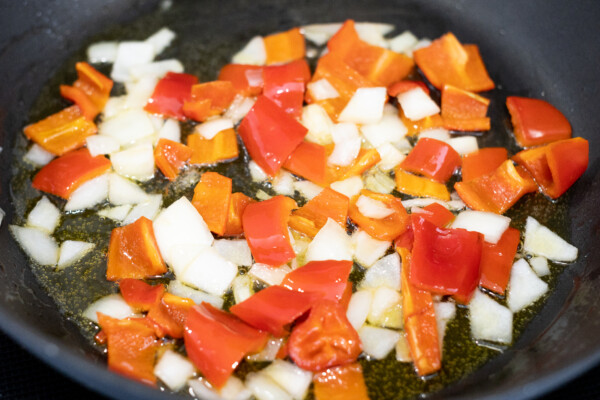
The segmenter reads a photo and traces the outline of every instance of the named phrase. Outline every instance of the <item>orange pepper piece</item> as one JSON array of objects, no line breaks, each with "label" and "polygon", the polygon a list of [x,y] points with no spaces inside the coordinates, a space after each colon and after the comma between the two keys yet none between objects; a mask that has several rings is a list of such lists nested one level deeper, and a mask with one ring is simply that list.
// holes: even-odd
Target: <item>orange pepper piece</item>
[{"label": "orange pepper piece", "polygon": [[330,188],[325,188],[319,194],[309,201],[302,207],[293,212],[288,224],[292,228],[313,238],[319,230],[326,224],[328,217],[332,219],[345,229],[347,220],[349,203],[348,197],[335,191]]},{"label": "orange pepper piece", "polygon": [[201,215],[209,228],[212,232],[221,236],[224,235],[228,218],[232,192],[232,180],[215,172],[205,172],[202,176],[195,188],[192,203]]},{"label": "orange pepper piece", "polygon": [[466,131],[485,131],[490,129],[490,119],[486,116],[490,100],[471,92],[447,84],[443,87],[441,99],[441,114],[444,121],[444,127],[449,130]]},{"label": "orange pepper piece", "polygon": [[[389,241],[394,239],[405,232],[410,223],[410,219],[402,203],[401,199],[392,195],[378,193],[363,189],[359,194],[351,199],[348,212],[350,218],[363,230],[376,239]],[[380,219],[376,219],[363,215],[356,204],[359,196],[366,196],[374,200],[379,201],[389,208],[394,211],[391,215]]]},{"label": "orange pepper piece", "polygon": [[297,27],[287,31],[269,35],[263,38],[267,57],[266,62],[267,65],[285,63],[304,58],[305,54],[305,42],[304,37],[301,33],[299,28]]},{"label": "orange pepper piece", "polygon": [[192,156],[192,149],[189,147],[180,143],[167,139],[161,138],[158,142],[154,150],[154,157],[155,163],[162,173],[170,180],[174,180],[178,175],[180,170]]},{"label": "orange pepper piece", "polygon": [[199,134],[190,134],[187,139],[187,144],[192,150],[192,154],[189,160],[190,164],[200,165],[215,164],[220,162],[232,160],[238,157],[239,153],[238,147],[237,136],[234,129],[227,129],[218,133],[211,139],[206,139]]},{"label": "orange pepper piece", "polygon": [[[325,174],[325,180],[326,184],[349,178],[353,176],[360,176],[365,172],[378,163],[382,159],[375,148],[367,149],[361,148],[357,157],[350,165],[344,167],[328,165]],[[328,149],[328,154],[333,150],[333,146]]]},{"label": "orange pepper piece", "polygon": [[402,193],[417,197],[431,197],[446,201],[450,201],[450,195],[445,185],[427,178],[417,176],[405,171],[399,167],[396,167],[395,173],[396,189]]},{"label": "orange pepper piece", "polygon": [[495,171],[503,162],[507,160],[507,150],[503,147],[490,147],[488,148],[483,148],[463,156],[461,169],[462,173],[462,181],[466,182],[491,173]]},{"label": "orange pepper piece", "polygon": [[191,299],[179,297],[170,293],[166,292],[159,302],[155,303],[148,313],[147,318],[154,326],[156,336],[160,337],[169,336],[172,338],[183,338],[185,320],[189,311],[195,304]]},{"label": "orange pepper piece", "polygon": [[490,290],[503,295],[507,286],[515,256],[517,251],[520,239],[520,232],[516,229],[509,227],[503,234],[497,244],[493,244],[483,241],[480,269],[481,275],[479,285]]},{"label": "orange pepper piece", "polygon": [[243,233],[242,218],[243,213],[247,205],[256,201],[240,192],[236,192],[231,195],[229,210],[224,236],[231,236],[240,235]]},{"label": "orange pepper piece", "polygon": [[346,365],[329,368],[324,371],[316,373],[313,377],[314,393],[316,400],[369,400],[361,365],[358,362]]},{"label": "orange pepper piece", "polygon": [[[260,94],[263,88],[262,81],[263,67],[254,65],[236,64],[227,64],[221,68],[218,78],[219,81],[228,81],[232,83],[235,93],[245,96],[255,96]],[[260,77],[261,79],[256,79],[256,77]]]},{"label": "orange pepper piece", "polygon": [[429,129],[439,128],[444,127],[444,121],[440,114],[429,116],[417,121],[413,121],[407,118],[404,114],[401,108],[399,108],[398,114],[401,119],[403,124],[407,127],[407,132],[406,136],[415,136],[420,132]]},{"label": "orange pepper piece", "polygon": [[107,273],[107,280],[114,281],[127,278],[142,279],[157,276],[167,272],[167,267],[163,260],[154,235],[152,221],[145,217],[141,217],[135,222],[125,226],[113,229],[111,233],[108,252]]},{"label": "orange pepper piece", "polygon": [[74,82],[73,86],[82,90],[91,100],[99,111],[103,109],[110,95],[113,85],[113,81],[95,69],[89,64],[85,62],[79,62],[75,64],[79,79]]},{"label": "orange pepper piece", "polygon": [[324,146],[314,143],[303,141],[292,153],[284,163],[283,167],[294,174],[300,176],[317,184],[324,184],[327,165],[327,150]]},{"label": "orange pepper piece", "polygon": [[229,81],[223,80],[206,82],[193,85],[191,88],[191,99],[184,102],[183,107],[184,114],[189,118],[201,122],[205,121],[208,117],[221,114],[230,106],[236,94],[233,84]]}]

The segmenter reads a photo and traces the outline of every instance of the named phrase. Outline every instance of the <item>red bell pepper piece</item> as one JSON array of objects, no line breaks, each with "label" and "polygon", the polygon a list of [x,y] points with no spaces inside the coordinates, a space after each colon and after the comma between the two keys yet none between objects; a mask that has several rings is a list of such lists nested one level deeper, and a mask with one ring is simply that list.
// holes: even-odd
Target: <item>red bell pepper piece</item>
[{"label": "red bell pepper piece", "polygon": [[397,82],[390,84],[387,89],[388,95],[391,97],[395,97],[402,93],[417,88],[421,88],[428,96],[430,93],[429,88],[424,82],[418,81],[402,80]]},{"label": "red bell pepper piece", "polygon": [[515,138],[521,147],[527,147],[545,144],[559,140],[570,139],[572,132],[571,125],[563,114],[551,104],[543,100],[530,98],[512,96],[507,98],[506,104],[511,116]]},{"label": "red bell pepper piece", "polygon": [[540,187],[542,192],[553,199],[560,197],[563,193],[577,181],[587,168],[589,160],[589,144],[587,140],[582,138],[575,138],[563,140],[550,143],[542,147],[522,151],[516,154],[513,159],[527,170],[535,180]]},{"label": "red bell pepper piece", "polygon": [[416,50],[413,54],[416,64],[423,72],[432,85],[441,90],[446,83],[462,89],[474,92],[486,91],[494,88],[494,83],[490,78],[481,59],[477,45],[462,45],[452,33],[447,33],[427,47]]},{"label": "red bell pepper piece", "polygon": [[269,175],[275,176],[288,157],[303,140],[308,130],[268,98],[261,95],[241,123],[238,131],[252,159]]},{"label": "red bell pepper piece", "polygon": [[242,216],[242,224],[245,236],[253,256],[257,262],[275,266],[283,265],[295,257],[295,252],[290,242],[288,226],[287,226],[291,210],[296,207],[295,202],[290,198],[280,195],[264,201],[253,203],[247,205]]},{"label": "red bell pepper piece", "polygon": [[219,388],[223,386],[238,364],[246,354],[259,351],[266,343],[269,334],[251,327],[231,314],[218,309],[207,303],[202,303],[191,308],[189,312],[185,323],[184,340],[186,350],[189,357],[194,364],[213,386]]},{"label": "red bell pepper piece", "polygon": [[413,219],[414,242],[412,252],[412,258],[410,270],[410,283],[418,288],[442,294],[458,295],[470,297],[478,284],[480,275],[480,264],[483,239],[481,233],[458,229],[447,229],[438,227],[424,218],[417,215]]},{"label": "red bell pepper piece", "polygon": [[282,337],[286,332],[285,327],[300,317],[311,308],[313,301],[311,294],[287,289],[281,286],[271,286],[259,291],[244,301],[235,305],[230,308],[230,312],[251,326],[261,330],[268,331],[276,337]]},{"label": "red bell pepper piece", "polygon": [[424,138],[419,140],[415,146],[399,166],[407,171],[423,175],[438,182],[446,182],[452,175],[456,169],[460,167],[461,163],[461,157],[451,146],[442,141],[430,138]]},{"label": "red bell pepper piece", "polygon": [[28,138],[36,143],[49,152],[59,156],[83,146],[86,142],[86,138],[96,133],[97,129],[96,125],[84,116],[79,106],[74,105],[33,124],[28,125],[24,129],[24,133]]},{"label": "red bell pepper piece", "polygon": [[230,201],[229,210],[224,236],[232,236],[241,235],[243,232],[242,220],[242,216],[247,205],[256,201],[240,192],[235,192],[237,193],[232,193]]},{"label": "red bell pepper piece", "polygon": [[[410,219],[402,203],[400,198],[387,194],[382,194],[363,189],[360,194],[351,199],[349,209],[349,217],[363,230],[373,237],[380,240],[393,240],[407,229]],[[392,214],[384,218],[376,219],[362,215],[356,203],[360,196],[366,196],[381,202],[386,206],[394,211]]]},{"label": "red bell pepper piece", "polygon": [[218,115],[224,112],[231,105],[236,93],[233,84],[228,81],[218,80],[196,84],[191,87],[191,99],[184,102],[183,109],[185,116],[196,121],[202,122],[211,116]]},{"label": "red bell pepper piece", "polygon": [[444,121],[444,127],[449,130],[466,131],[486,131],[490,129],[490,119],[486,116],[490,100],[471,92],[449,85],[444,85],[441,98],[441,114]]},{"label": "red bell pepper piece", "polygon": [[347,221],[349,202],[348,197],[329,188],[325,188],[319,194],[309,201],[302,207],[293,212],[289,222],[290,227],[309,236],[314,237],[319,230],[326,224],[328,219],[332,219],[345,229]]},{"label": "red bell pepper piece", "polygon": [[220,71],[218,79],[220,81],[227,81],[231,82],[236,93],[245,96],[254,96],[258,95],[262,92],[263,86],[262,73],[263,67],[254,65],[236,64],[226,64]]},{"label": "red bell pepper piece", "polygon": [[352,268],[353,262],[347,261],[325,260],[327,261],[312,261],[286,274],[281,284],[285,288],[292,290],[316,295],[319,297],[340,302],[348,286],[353,286],[347,281]]},{"label": "red bell pepper piece", "polygon": [[112,230],[110,240],[108,252],[107,273],[106,271],[107,280],[114,281],[127,278],[142,279],[157,276],[167,272],[167,267],[163,260],[154,235],[152,221],[145,217],[141,217],[133,223]]},{"label": "red bell pepper piece", "polygon": [[506,160],[492,173],[487,175],[483,175],[467,182],[456,182],[455,189],[461,198],[470,208],[480,211],[487,211],[502,214],[518,201],[524,194],[536,191],[537,187],[535,183],[526,170],[521,167],[514,167],[512,160]]},{"label": "red bell pepper piece", "polygon": [[68,199],[72,192],[85,182],[103,174],[109,170],[111,166],[110,160],[101,155],[92,157],[87,149],[84,148],[67,153],[52,161],[41,169],[35,176],[32,182],[33,188]]},{"label": "red bell pepper piece", "polygon": [[193,150],[189,147],[180,143],[167,139],[161,138],[158,142],[154,150],[154,157],[155,163],[162,173],[166,177],[170,180],[174,180],[178,175],[180,170],[192,156]]},{"label": "red bell pepper piece", "polygon": [[209,172],[204,173],[195,188],[192,203],[203,218],[210,230],[214,233],[221,236],[225,233],[231,200],[232,188],[232,179],[214,172]]},{"label": "red bell pepper piece", "polygon": [[439,227],[444,228],[453,221],[455,217],[454,214],[441,204],[437,203],[432,203],[417,211],[413,212],[413,215],[417,215],[424,218],[435,225]]},{"label": "red bell pepper piece", "polygon": [[507,160],[507,150],[503,147],[489,147],[487,148],[482,148],[476,151],[463,156],[461,169],[463,182],[468,182],[481,176],[493,173],[501,164]]},{"label": "red bell pepper piece", "polygon": [[98,313],[99,324],[106,336],[108,360],[108,368],[112,371],[146,384],[153,385],[157,382],[154,373],[154,365],[157,352],[160,346],[154,334],[154,330],[145,319],[137,318],[117,319]]},{"label": "red bell pepper piece", "polygon": [[148,112],[162,115],[166,117],[170,117],[185,121],[186,117],[183,110],[184,102],[191,100],[191,88],[198,82],[198,78],[192,75],[183,73],[168,72],[157,84],[152,95],[143,109]]},{"label": "red bell pepper piece", "polygon": [[290,155],[283,165],[284,168],[296,175],[300,176],[317,184],[324,184],[327,165],[327,151],[325,147],[315,143],[302,141]]},{"label": "red bell pepper piece", "polygon": [[520,239],[520,232],[516,229],[509,227],[503,234],[497,244],[492,244],[484,241],[482,249],[481,264],[481,275],[479,284],[483,287],[500,294],[503,295],[507,286],[515,256],[517,251]]},{"label": "red bell pepper piece", "polygon": [[184,334],[184,325],[189,311],[196,304],[190,299],[180,297],[167,292],[160,300],[152,306],[148,313],[146,318],[154,325],[155,332],[158,337],[170,336],[172,338],[183,338]]},{"label": "red bell pepper piece", "polygon": [[263,38],[266,52],[266,64],[268,65],[285,63],[304,58],[305,54],[305,42],[304,37],[301,33],[299,28],[294,28],[287,31],[269,35]]},{"label": "red bell pepper piece", "polygon": [[270,99],[295,119],[301,116],[304,97],[305,85],[310,79],[310,70],[306,61],[303,59],[282,65],[268,66],[263,69],[263,81],[264,83],[263,94]]},{"label": "red bell pepper piece", "polygon": [[190,134],[187,139],[187,144],[192,150],[192,155],[189,162],[195,165],[206,165],[215,164],[221,162],[230,161],[237,158],[239,154],[237,136],[234,129],[227,129],[217,133],[212,139],[206,139],[199,134]]},{"label": "red bell pepper piece", "polygon": [[361,365],[358,363],[354,363],[326,369],[326,370],[318,373],[313,376],[314,394],[316,400],[369,400],[369,398],[365,382]]},{"label": "red bell pepper piece", "polygon": [[161,284],[155,285],[151,285],[141,280],[137,279],[126,278],[119,281],[119,285],[120,291],[125,301],[133,308],[140,311],[147,311],[160,300],[165,292],[165,287]]},{"label": "red bell pepper piece", "polygon": [[431,197],[446,201],[450,201],[450,194],[445,184],[423,177],[417,176],[405,171],[399,165],[395,170],[396,189],[402,193],[417,197]]},{"label": "red bell pepper piece", "polygon": [[302,368],[311,371],[319,371],[331,367],[355,362],[362,350],[362,345],[358,334],[346,318],[346,313],[342,306],[336,302],[329,300],[320,300],[314,304],[307,319],[295,326],[289,338],[288,345],[288,352],[293,361]]}]

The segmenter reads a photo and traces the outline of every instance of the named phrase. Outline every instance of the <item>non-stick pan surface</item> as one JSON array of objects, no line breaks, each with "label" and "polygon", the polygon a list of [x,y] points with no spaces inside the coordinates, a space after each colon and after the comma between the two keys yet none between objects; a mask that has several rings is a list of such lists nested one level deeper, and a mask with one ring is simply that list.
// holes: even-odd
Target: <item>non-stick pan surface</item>
[{"label": "non-stick pan surface", "polygon": [[[165,13],[164,24],[181,33],[185,41],[224,38],[239,42],[255,34],[263,34],[306,23],[342,21],[347,18],[394,23],[400,30],[409,29],[419,36],[435,37],[452,30],[462,41],[478,43],[491,76],[504,93],[545,98],[563,111],[572,123],[574,134],[590,140],[590,168],[569,193],[569,227],[571,240],[580,250],[579,261],[563,271],[553,295],[514,346],[478,371],[433,397],[454,398],[528,398],[549,390],[589,368],[600,360],[600,308],[595,305],[600,289],[599,237],[600,215],[600,185],[598,152],[600,120],[596,106],[600,88],[597,71],[600,51],[600,3],[592,1],[433,1],[230,1],[213,2],[173,0],[173,11],[182,7],[186,11]],[[0,156],[0,207],[8,213],[0,229],[0,325],[4,331],[40,358],[89,387],[114,397],[133,399],[163,398],[167,395],[107,372],[102,357],[83,339],[74,325],[60,315],[52,301],[39,286],[28,268],[26,259],[8,233],[7,223],[11,221],[13,210],[9,191],[11,151],[14,139],[27,121],[28,112],[43,86],[68,58],[108,28],[127,23],[154,10],[158,2],[127,0],[40,1],[25,2],[0,1],[0,145],[4,149]]]}]

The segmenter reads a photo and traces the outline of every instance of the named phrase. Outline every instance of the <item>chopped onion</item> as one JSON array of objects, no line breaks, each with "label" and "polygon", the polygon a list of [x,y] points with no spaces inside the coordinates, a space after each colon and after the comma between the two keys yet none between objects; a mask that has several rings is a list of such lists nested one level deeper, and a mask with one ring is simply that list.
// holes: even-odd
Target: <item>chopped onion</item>
[{"label": "chopped onion", "polygon": [[295,192],[294,186],[293,185],[295,180],[292,174],[284,170],[280,170],[277,175],[273,178],[272,183],[272,188],[275,192],[275,193],[284,195],[289,196],[293,196]]},{"label": "chopped onion", "polygon": [[548,290],[548,285],[537,276],[524,259],[520,259],[513,264],[508,287],[507,304],[511,311],[516,313],[532,304],[544,295]]},{"label": "chopped onion", "polygon": [[254,372],[247,375],[245,383],[247,388],[253,393],[257,400],[292,400],[292,397],[282,388],[262,371],[257,373]]},{"label": "chopped onion", "polygon": [[408,341],[406,337],[406,334],[401,332],[399,339],[396,344],[395,351],[396,349],[396,360],[399,362],[411,362],[413,361],[410,353],[410,349]]},{"label": "chopped onion", "polygon": [[401,263],[399,255],[395,252],[380,259],[367,270],[364,277],[359,286],[361,288],[377,288],[381,286],[385,286],[398,291],[400,290],[401,280],[400,273]]},{"label": "chopped onion", "polygon": [[341,28],[342,24],[340,23],[328,23],[324,24],[313,24],[302,26],[302,32],[305,38],[319,46],[324,44]]},{"label": "chopped onion", "polygon": [[340,122],[347,122],[363,124],[375,123],[382,119],[384,106],[387,99],[387,92],[385,87],[373,87],[369,88],[358,88],[350,100],[340,114],[338,120]]},{"label": "chopped onion", "polygon": [[95,43],[89,46],[87,50],[87,56],[88,62],[93,63],[112,63],[116,60],[118,46],[118,42],[114,41],[104,41]]},{"label": "chopped onion", "polygon": [[386,34],[394,30],[395,26],[390,24],[376,23],[363,22],[355,24],[355,28],[358,34],[360,39],[372,45],[386,48],[388,47],[388,43],[384,36]]},{"label": "chopped onion", "polygon": [[474,339],[505,344],[509,344],[512,342],[513,322],[513,313],[507,308],[499,304],[479,290],[475,290],[475,293],[469,304],[469,313],[471,330],[471,334]]},{"label": "chopped onion", "polygon": [[203,377],[196,379],[189,380],[188,384],[196,397],[206,400],[250,400],[252,393],[245,387],[243,382],[238,378],[233,375],[229,377],[224,386],[217,390]]},{"label": "chopped onion", "polygon": [[127,110],[125,105],[127,98],[126,94],[121,96],[109,97],[102,111],[103,121],[107,120]]},{"label": "chopped onion", "polygon": [[250,160],[248,164],[248,169],[251,177],[254,182],[260,182],[264,181],[270,177],[267,174],[254,160]]},{"label": "chopped onion", "polygon": [[434,306],[438,335],[440,351],[441,355],[443,351],[443,345],[445,333],[448,322],[454,318],[456,314],[456,305],[452,302],[448,301],[444,302],[435,301],[433,304]]},{"label": "chopped onion", "polygon": [[253,282],[249,275],[245,274],[236,276],[232,283],[232,290],[234,297],[235,303],[238,304],[244,301],[253,295]]},{"label": "chopped onion", "polygon": [[235,124],[239,123],[245,116],[250,110],[253,106],[256,100],[255,98],[243,97],[245,96],[237,95],[236,96],[224,115],[224,117],[230,119]]},{"label": "chopped onion", "polygon": [[378,169],[371,169],[366,175],[364,179],[366,188],[374,192],[386,194],[392,193],[396,186],[394,179],[388,174],[383,172]]},{"label": "chopped onion", "polygon": [[57,266],[60,269],[64,268],[74,263],[80,259],[93,249],[95,245],[91,243],[80,241],[66,240],[61,244],[60,249],[60,254]]},{"label": "chopped onion", "polygon": [[159,54],[170,45],[173,40],[175,39],[176,35],[173,31],[166,27],[163,27],[145,40],[146,43],[150,43],[153,47],[155,56]]},{"label": "chopped onion", "polygon": [[90,153],[94,157],[100,155],[109,154],[118,151],[120,148],[120,144],[114,137],[106,135],[93,135],[86,138],[86,145]]},{"label": "chopped onion", "polygon": [[339,97],[339,93],[331,83],[327,79],[323,78],[316,81],[311,82],[307,84],[307,89],[310,93],[311,97],[316,101],[319,101]]},{"label": "chopped onion", "polygon": [[306,180],[300,181],[294,181],[293,184],[294,189],[300,193],[305,199],[310,200],[318,195],[323,189],[323,188],[317,185],[310,181]]},{"label": "chopped onion", "polygon": [[196,126],[193,132],[199,134],[203,137],[208,140],[213,139],[216,134],[224,130],[233,128],[233,123],[230,119],[226,118],[216,118],[197,125]]},{"label": "chopped onion", "polygon": [[430,129],[424,130],[419,133],[418,139],[426,138],[430,138],[435,139],[446,142],[450,140],[450,136],[449,131],[443,128],[432,128]]},{"label": "chopped onion", "polygon": [[529,261],[529,263],[532,268],[536,273],[539,276],[546,276],[550,274],[551,272],[549,267],[548,260],[547,258],[540,256],[536,256],[538,257],[532,257]]},{"label": "chopped onion", "polygon": [[88,209],[94,207],[94,206],[103,202],[107,199],[109,191],[109,176],[112,175],[107,173],[87,181],[79,186],[76,190],[72,192],[65,206],[65,211],[72,211]]},{"label": "chopped onion", "polygon": [[447,143],[456,151],[461,155],[469,154],[478,150],[479,148],[477,140],[474,136],[460,136],[462,137],[457,137],[447,140]]},{"label": "chopped onion", "polygon": [[279,359],[274,361],[261,372],[265,374],[280,386],[296,400],[303,400],[312,381],[312,373],[300,368],[294,364]]},{"label": "chopped onion", "polygon": [[398,291],[389,288],[384,286],[381,286],[374,290],[370,310],[367,319],[370,324],[383,327],[392,328],[400,328],[403,326],[402,309],[402,299]]},{"label": "chopped onion", "polygon": [[59,250],[58,246],[52,237],[47,233],[36,228],[26,227],[22,227],[15,225],[10,225],[9,228],[14,237],[26,253],[30,257],[36,262],[41,265],[47,265],[52,266],[57,264]]},{"label": "chopped onion", "polygon": [[366,325],[364,325],[358,331],[363,347],[363,352],[373,358],[378,360],[385,358],[390,351],[394,349],[397,342],[400,338],[400,333],[397,331],[385,328],[374,327]]},{"label": "chopped onion", "polygon": [[178,353],[168,348],[162,355],[154,367],[154,374],[173,391],[177,391],[182,388],[191,377],[195,374],[195,367],[191,361]]},{"label": "chopped onion", "polygon": [[109,218],[120,222],[124,220],[127,216],[131,210],[132,206],[128,204],[124,204],[126,205],[122,205],[114,207],[109,207],[98,211],[98,215],[102,217]]},{"label": "chopped onion", "polygon": [[429,47],[431,45],[432,41],[426,38],[421,38],[413,47],[413,51],[417,50],[421,48]]},{"label": "chopped onion", "polygon": [[342,194],[343,194],[349,198],[351,198],[360,193],[363,188],[363,184],[362,179],[358,176],[353,176],[344,180],[331,183],[330,187],[334,190]]},{"label": "chopped onion", "polygon": [[360,213],[366,217],[374,219],[381,219],[385,218],[394,213],[394,211],[388,207],[382,202],[363,195],[360,195],[356,201],[356,205]]},{"label": "chopped onion", "polygon": [[111,74],[112,79],[117,82],[127,82],[131,80],[130,72],[130,68],[136,65],[145,64],[151,62],[155,55],[155,49],[152,43],[137,41],[127,41],[119,43]]},{"label": "chopped onion", "polygon": [[404,53],[412,56],[412,51],[413,47],[417,44],[418,38],[411,32],[407,30],[403,32],[399,35],[393,38],[388,41],[389,47],[392,51],[400,53]]},{"label": "chopped onion", "polygon": [[83,313],[83,316],[98,324],[97,312],[99,312],[115,319],[122,319],[136,316],[135,311],[127,303],[120,294],[112,294],[101,298],[89,305]]},{"label": "chopped onion", "polygon": [[158,132],[158,139],[162,138],[174,141],[175,142],[181,142],[181,131],[180,126],[178,121],[174,119],[167,119],[162,126]]},{"label": "chopped onion", "polygon": [[144,75],[134,82],[126,83],[127,94],[124,106],[129,109],[142,109],[148,102],[158,81],[158,77],[148,75]]},{"label": "chopped onion", "polygon": [[259,263],[255,263],[251,268],[248,273],[251,276],[269,285],[278,285],[282,282],[284,278],[287,273],[291,272],[291,268],[286,265],[277,267],[273,267],[266,264]]},{"label": "chopped onion", "polygon": [[154,134],[154,127],[147,113],[142,110],[129,110],[117,114],[111,118],[104,121],[98,126],[98,134],[105,135],[112,137],[118,141],[120,145],[125,145],[133,143],[143,138]]},{"label": "chopped onion", "polygon": [[0,227],[1,225],[3,220],[5,216],[5,212],[4,210],[0,208]]},{"label": "chopped onion", "polygon": [[467,210],[459,213],[456,217],[451,226],[453,228],[461,228],[470,231],[478,232],[484,235],[484,240],[495,245],[509,226],[511,219],[509,218],[495,213],[478,211]]},{"label": "chopped onion", "polygon": [[222,297],[217,296],[206,293],[188,286],[184,284],[178,279],[172,279],[167,288],[168,292],[177,296],[191,299],[194,303],[199,304],[206,302],[212,305],[217,308],[222,309],[224,301]]},{"label": "chopped onion", "polygon": [[113,167],[116,173],[123,176],[140,181],[147,181],[153,177],[155,168],[153,148],[151,143],[146,143],[131,147],[125,150],[112,154],[110,158]]},{"label": "chopped onion", "polygon": [[117,174],[113,173],[109,175],[109,186],[108,197],[111,204],[116,205],[134,204],[147,202],[150,198],[148,194],[143,191],[137,184]]},{"label": "chopped onion", "polygon": [[254,36],[246,45],[246,46],[232,57],[232,62],[238,64],[257,65],[261,66],[266,64],[266,50],[263,38],[260,36]]},{"label": "chopped onion", "polygon": [[345,260],[352,261],[352,247],[351,240],[344,228],[329,217],[326,223],[315,236],[309,245],[306,254],[306,261],[335,260]]},{"label": "chopped onion", "polygon": [[396,107],[386,103],[383,115],[380,121],[374,123],[362,125],[361,127],[361,131],[363,135],[374,147],[378,147],[388,143],[396,142],[403,139],[408,130],[398,115]]},{"label": "chopped onion", "polygon": [[358,331],[364,324],[370,311],[373,298],[373,296],[370,290],[358,290],[351,296],[346,313],[346,316],[351,325]]},{"label": "chopped onion", "polygon": [[307,141],[325,145],[332,143],[333,141],[331,134],[334,124],[325,110],[318,104],[309,104],[303,108],[301,122],[309,130],[305,138]]},{"label": "chopped onion", "polygon": [[24,160],[36,166],[40,167],[45,165],[49,163],[55,156],[55,155],[47,151],[37,144],[35,142],[29,149],[27,153],[24,156]]},{"label": "chopped onion", "polygon": [[177,59],[166,59],[132,66],[129,70],[131,78],[137,80],[146,77],[150,77],[153,79],[160,79],[165,76],[169,72],[182,73],[184,70],[183,64]]},{"label": "chopped onion", "polygon": [[533,255],[542,256],[554,261],[567,262],[571,262],[576,260],[578,255],[578,249],[570,244],[546,227],[542,225],[532,217],[528,217],[526,223],[523,248],[525,252]]},{"label": "chopped onion", "polygon": [[215,240],[213,245],[217,252],[226,259],[239,266],[252,266],[253,261],[250,249],[245,239],[240,239],[236,240],[230,239],[221,239],[219,240]]},{"label": "chopped onion", "polygon": [[352,123],[341,123],[333,126],[331,133],[331,136],[335,145],[333,151],[328,159],[328,163],[333,165],[346,166],[350,165],[355,160],[359,153],[361,146],[361,139],[356,125]]},{"label": "chopped onion", "polygon": [[138,203],[131,211],[123,221],[124,224],[129,224],[134,222],[141,217],[145,217],[151,220],[153,220],[159,212],[163,199],[161,194],[153,194],[149,196],[149,201],[142,203]]},{"label": "chopped onion", "polygon": [[421,87],[415,88],[402,93],[397,96],[398,101],[406,117],[411,120],[416,121],[420,120],[426,117],[434,115],[440,112],[440,108],[427,94]]},{"label": "chopped onion", "polygon": [[182,282],[211,294],[222,296],[229,288],[238,271],[237,266],[224,258],[212,247],[208,247],[203,249],[178,277]]},{"label": "chopped onion", "polygon": [[263,74],[262,69],[247,69],[245,72],[245,76],[250,87],[262,87],[264,84]]},{"label": "chopped onion", "polygon": [[406,156],[399,151],[396,146],[389,143],[384,143],[384,144],[376,148],[380,156],[381,160],[377,165],[379,169],[386,172],[392,170],[399,164],[403,161]]},{"label": "chopped onion", "polygon": [[285,338],[277,338],[271,337],[267,342],[263,349],[259,353],[251,354],[246,357],[247,360],[255,362],[260,362],[271,361],[275,360]]},{"label": "chopped onion", "polygon": [[36,204],[27,217],[27,225],[41,230],[51,234],[59,224],[61,216],[60,210],[44,195]]},{"label": "chopped onion", "polygon": [[359,229],[353,233],[352,240],[354,247],[354,258],[359,264],[365,267],[370,267],[380,258],[384,256],[391,244],[391,242],[378,240],[372,237],[364,231]]}]

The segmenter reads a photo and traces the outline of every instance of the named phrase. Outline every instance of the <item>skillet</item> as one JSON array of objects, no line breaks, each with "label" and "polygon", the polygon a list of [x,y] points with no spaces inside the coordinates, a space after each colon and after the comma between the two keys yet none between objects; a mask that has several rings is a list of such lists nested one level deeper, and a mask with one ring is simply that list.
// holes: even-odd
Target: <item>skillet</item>
[{"label": "skillet", "polygon": [[[600,4],[588,0],[571,3],[555,1],[410,1],[316,2],[270,1],[188,2],[175,0],[173,11],[164,14],[164,20],[149,19],[148,34],[165,24],[189,39],[229,41],[238,44],[255,34],[264,34],[305,23],[342,21],[347,18],[394,23],[400,30],[409,29],[419,36],[437,37],[450,30],[463,41],[478,44],[491,76],[502,87],[499,92],[547,99],[565,113],[573,127],[574,135],[589,139],[591,150],[589,170],[569,192],[569,213],[566,231],[580,251],[579,261],[562,272],[552,296],[513,347],[473,374],[431,397],[436,398],[529,398],[547,391],[596,364],[600,359],[600,308],[595,306],[596,294],[600,288],[600,269],[598,245],[600,184],[598,155],[594,150],[598,147],[600,120],[594,106],[600,92],[600,84],[596,73],[600,51],[598,18],[600,14]],[[5,149],[0,155],[0,207],[8,213],[0,229],[0,327],[35,355],[89,387],[112,397],[135,399],[165,398],[170,396],[107,372],[102,356],[82,337],[76,326],[63,317],[28,268],[26,259],[8,233],[7,226],[15,212],[10,193],[10,164],[14,140],[28,120],[28,114],[42,88],[70,57],[111,26],[124,25],[156,9],[157,2],[129,0],[50,2],[41,0],[24,3],[4,2],[0,5],[0,144]],[[501,126],[492,133],[502,133],[505,128]],[[218,65],[209,66],[215,72]]]}]

